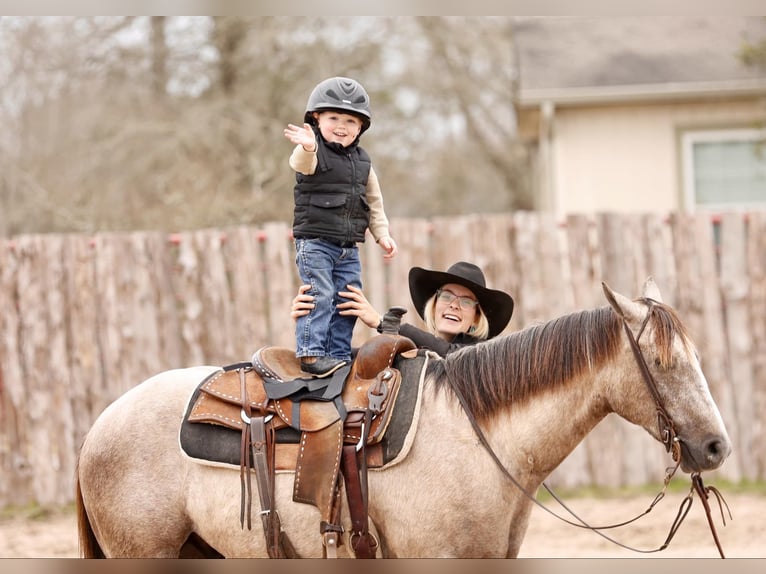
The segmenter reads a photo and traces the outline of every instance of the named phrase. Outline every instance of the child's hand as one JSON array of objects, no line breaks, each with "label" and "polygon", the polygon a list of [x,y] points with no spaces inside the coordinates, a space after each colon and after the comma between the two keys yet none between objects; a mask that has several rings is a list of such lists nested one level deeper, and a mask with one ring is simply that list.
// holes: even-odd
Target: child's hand
[{"label": "child's hand", "polygon": [[311,152],[315,151],[316,147],[316,141],[314,133],[310,125],[304,122],[303,127],[301,127],[291,124],[284,130],[284,136],[294,144],[303,146],[306,151]]},{"label": "child's hand", "polygon": [[384,236],[377,242],[385,252],[384,258],[387,259],[393,258],[398,252],[398,248],[396,243],[392,237],[388,236]]}]

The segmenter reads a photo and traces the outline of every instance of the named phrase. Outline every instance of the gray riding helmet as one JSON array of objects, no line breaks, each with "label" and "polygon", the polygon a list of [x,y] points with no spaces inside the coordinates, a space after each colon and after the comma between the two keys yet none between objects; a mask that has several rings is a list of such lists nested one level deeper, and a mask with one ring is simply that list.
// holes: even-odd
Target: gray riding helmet
[{"label": "gray riding helmet", "polygon": [[359,117],[363,123],[360,135],[369,128],[371,121],[371,115],[369,103],[369,97],[363,86],[355,80],[344,77],[334,77],[323,80],[315,87],[309,96],[304,118],[304,122],[313,126],[317,124],[311,113],[326,110],[337,110],[342,112],[351,113]]}]

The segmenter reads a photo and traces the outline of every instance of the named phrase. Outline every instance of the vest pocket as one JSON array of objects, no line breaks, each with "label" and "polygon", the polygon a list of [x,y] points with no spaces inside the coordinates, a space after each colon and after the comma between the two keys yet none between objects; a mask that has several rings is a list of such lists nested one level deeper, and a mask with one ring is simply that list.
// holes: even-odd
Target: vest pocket
[{"label": "vest pocket", "polygon": [[343,193],[339,194],[312,194],[310,198],[310,205],[326,209],[338,208],[346,204],[347,195]]}]

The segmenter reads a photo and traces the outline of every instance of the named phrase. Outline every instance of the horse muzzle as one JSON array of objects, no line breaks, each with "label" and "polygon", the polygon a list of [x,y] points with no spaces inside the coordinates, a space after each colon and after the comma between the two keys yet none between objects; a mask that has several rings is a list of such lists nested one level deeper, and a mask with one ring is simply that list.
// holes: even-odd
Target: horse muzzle
[{"label": "horse muzzle", "polygon": [[731,453],[732,449],[732,445],[730,439],[725,435],[712,435],[705,438],[696,445],[679,437],[681,445],[681,469],[688,473],[710,471],[719,468]]}]

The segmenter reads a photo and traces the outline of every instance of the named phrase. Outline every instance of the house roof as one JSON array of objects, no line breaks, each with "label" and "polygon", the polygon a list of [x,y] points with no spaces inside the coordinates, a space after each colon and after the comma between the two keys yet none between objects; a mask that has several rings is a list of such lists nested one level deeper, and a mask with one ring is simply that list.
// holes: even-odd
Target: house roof
[{"label": "house roof", "polygon": [[520,69],[520,98],[522,105],[535,105],[547,100],[559,103],[585,103],[591,101],[616,101],[715,96],[725,92],[730,95],[766,94],[766,71],[744,66],[738,57],[738,52],[746,41],[753,43],[766,39],[766,18],[759,16],[601,17],[519,17],[515,19],[515,41]]}]

